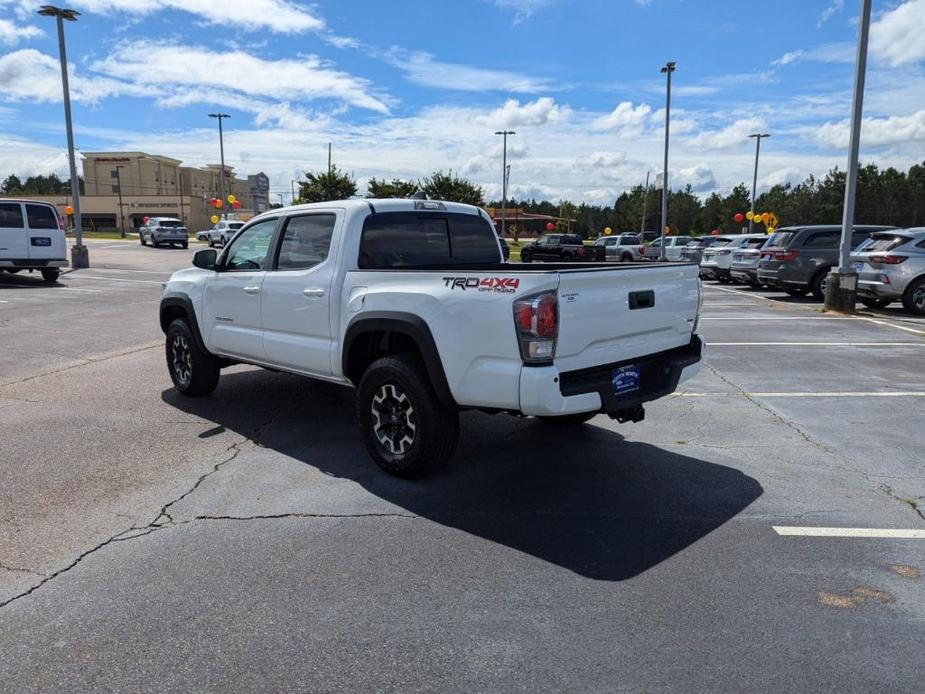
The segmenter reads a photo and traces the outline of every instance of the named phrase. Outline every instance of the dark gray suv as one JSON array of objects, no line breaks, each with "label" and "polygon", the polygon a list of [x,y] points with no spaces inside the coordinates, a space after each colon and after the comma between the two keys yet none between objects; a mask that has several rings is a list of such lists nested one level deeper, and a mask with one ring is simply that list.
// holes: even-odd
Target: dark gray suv
[{"label": "dark gray suv", "polygon": [[[769,239],[762,249],[757,271],[758,281],[771,287],[782,289],[792,296],[800,296],[810,293],[819,300],[824,299],[827,274],[838,262],[841,225],[817,225],[780,228]],[[852,248],[856,248],[874,232],[893,229],[887,226],[857,225],[853,228]]]}]

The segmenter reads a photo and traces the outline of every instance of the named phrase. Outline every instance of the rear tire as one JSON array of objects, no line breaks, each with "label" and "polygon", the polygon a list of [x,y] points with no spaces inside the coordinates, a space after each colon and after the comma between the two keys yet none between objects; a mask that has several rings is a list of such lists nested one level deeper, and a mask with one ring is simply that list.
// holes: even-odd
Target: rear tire
[{"label": "rear tire", "polygon": [[914,315],[921,316],[925,316],[925,277],[921,277],[909,284],[904,294],[902,300],[905,309]]},{"label": "rear tire", "polygon": [[824,268],[824,269],[816,273],[811,280],[809,290],[814,298],[821,301],[825,299],[825,291],[827,283],[827,277],[830,271],[830,268]]},{"label": "rear tire", "polygon": [[571,254],[567,253],[563,253],[561,257],[562,262],[571,262],[573,258]]},{"label": "rear tire", "polygon": [[788,288],[784,291],[789,295],[795,297],[802,297],[806,295],[808,290],[803,288]]},{"label": "rear tire", "polygon": [[57,282],[60,276],[60,271],[56,269],[43,269],[41,272],[44,281],[48,283],[53,283]]},{"label": "rear tire", "polygon": [[214,391],[218,384],[220,376],[220,362],[217,357],[199,348],[189,324],[183,319],[175,319],[167,329],[165,348],[168,370],[175,387],[181,394],[194,397],[207,395]]},{"label": "rear tire", "polygon": [[215,243],[211,236],[209,236],[208,241],[208,245],[210,248],[214,248],[215,247]]},{"label": "rear tire", "polygon": [[381,469],[394,476],[411,479],[426,476],[445,464],[452,457],[457,445],[459,432],[459,412],[440,403],[419,357],[410,353],[379,358],[369,366],[360,380],[357,396],[357,419],[367,451]]},{"label": "rear tire", "polygon": [[889,299],[861,298],[858,300],[865,306],[872,309],[881,309],[886,307],[893,302]]},{"label": "rear tire", "polygon": [[188,242],[183,242],[182,241],[181,246],[183,249],[188,249]]},{"label": "rear tire", "polygon": [[631,254],[625,253],[623,254],[622,254],[620,258],[620,262],[631,262],[633,261],[633,257]]},{"label": "rear tire", "polygon": [[523,251],[521,254],[521,262],[526,263],[530,263],[532,260],[531,254],[527,251]]},{"label": "rear tire", "polygon": [[596,416],[599,412],[588,412],[558,416],[541,416],[536,419],[543,423],[554,426],[567,427],[573,427],[581,425],[587,422]]},{"label": "rear tire", "polygon": [[151,239],[152,246],[155,248],[159,248],[160,244],[154,236],[152,236]]}]

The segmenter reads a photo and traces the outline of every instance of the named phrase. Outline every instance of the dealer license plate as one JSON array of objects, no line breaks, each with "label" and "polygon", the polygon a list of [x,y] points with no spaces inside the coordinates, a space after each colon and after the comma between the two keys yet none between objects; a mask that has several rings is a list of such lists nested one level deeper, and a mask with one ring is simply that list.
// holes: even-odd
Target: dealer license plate
[{"label": "dealer license plate", "polygon": [[614,369],[612,372],[612,386],[614,395],[620,395],[632,392],[638,391],[640,383],[640,373],[638,365],[629,365]]},{"label": "dealer license plate", "polygon": [[856,262],[854,263],[853,264],[853,268],[856,272],[860,272],[862,271],[864,267],[864,263],[862,262]]}]

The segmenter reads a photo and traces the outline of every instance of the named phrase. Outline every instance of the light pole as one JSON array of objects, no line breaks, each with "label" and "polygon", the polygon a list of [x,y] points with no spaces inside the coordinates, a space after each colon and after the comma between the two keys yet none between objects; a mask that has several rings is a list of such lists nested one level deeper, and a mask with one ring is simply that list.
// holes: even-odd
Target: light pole
[{"label": "light pole", "polygon": [[[116,165],[115,169],[116,173],[119,201],[120,225],[121,237],[125,238],[126,235],[124,221],[124,213],[121,180],[120,170],[125,166]],[[181,216],[182,214],[182,204],[181,206]]]},{"label": "light pole", "polygon": [[209,116],[218,120],[220,141],[220,163],[221,167],[220,178],[220,186],[222,206],[221,209],[221,218],[225,219],[226,204],[227,204],[225,192],[225,169],[223,149],[223,133],[222,120],[226,118],[230,118],[230,115],[219,112],[220,113],[210,113]]},{"label": "light pole", "polygon": [[871,14],[871,0],[861,0],[853,98],[850,132],[848,165],[847,172],[838,270],[828,275],[825,290],[825,309],[853,313],[856,307],[858,274],[849,269],[849,259],[852,246],[852,235],[854,220],[857,175],[868,43]]},{"label": "light pole", "polygon": [[640,243],[644,243],[644,236],[647,207],[647,201],[649,185],[650,172],[647,171],[646,181],[644,190],[643,201],[643,209],[640,230]]},{"label": "light pole", "polygon": [[75,232],[75,245],[71,250],[72,268],[89,268],[89,257],[88,248],[82,244],[82,226],[79,195],[79,181],[76,170],[76,162],[74,148],[65,42],[63,20],[75,21],[79,13],[73,10],[44,5],[39,9],[38,13],[43,16],[56,17],[59,46],[59,54],[62,78],[64,107],[69,161],[71,196],[74,210]]},{"label": "light pole", "polygon": [[662,186],[661,217],[660,250],[659,254],[662,261],[666,260],[665,243],[665,231],[667,224],[667,217],[668,203],[667,199],[668,191],[668,165],[669,143],[670,110],[671,90],[671,76],[676,68],[676,62],[670,61],[660,69],[662,73],[667,75],[665,126],[664,162],[663,169]]},{"label": "light pole", "polygon": [[[751,210],[753,217],[755,212],[757,178],[760,147],[760,143],[762,138],[770,137],[772,135],[765,133],[757,133],[755,134],[751,134],[747,137],[756,139],[756,146],[755,161],[753,179],[753,184],[751,194]],[[749,233],[753,233],[754,223],[753,219],[749,219]]]},{"label": "light pole", "polygon": [[502,130],[504,131],[496,131],[495,134],[503,136],[503,155],[502,178],[502,204],[501,235],[503,239],[506,235],[506,212],[507,190],[507,184],[508,172],[506,158],[506,146],[507,136],[516,134],[515,131]]}]

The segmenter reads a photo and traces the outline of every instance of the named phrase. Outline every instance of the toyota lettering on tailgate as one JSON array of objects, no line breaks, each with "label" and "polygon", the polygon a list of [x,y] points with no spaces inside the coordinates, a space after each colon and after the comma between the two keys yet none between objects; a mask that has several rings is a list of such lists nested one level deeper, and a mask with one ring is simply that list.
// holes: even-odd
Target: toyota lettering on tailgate
[{"label": "toyota lettering on tailgate", "polygon": [[469,290],[475,290],[480,292],[513,293],[519,288],[519,278],[503,278],[489,277],[485,278],[471,277],[444,277],[445,287],[450,288],[452,290],[459,289],[464,291]]}]

